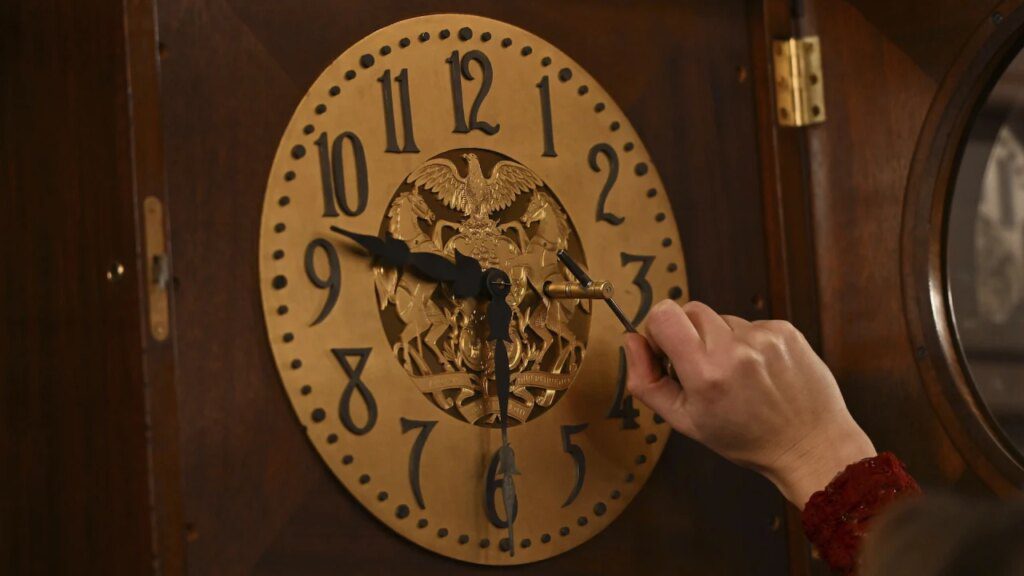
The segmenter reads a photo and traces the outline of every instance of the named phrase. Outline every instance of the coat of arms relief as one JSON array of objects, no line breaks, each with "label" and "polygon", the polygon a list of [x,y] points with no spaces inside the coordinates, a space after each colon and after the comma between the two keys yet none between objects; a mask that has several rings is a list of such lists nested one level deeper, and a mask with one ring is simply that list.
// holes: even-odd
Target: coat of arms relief
[{"label": "coat of arms relief", "polygon": [[[555,253],[563,248],[582,261],[582,249],[570,219],[544,181],[532,169],[499,154],[483,149],[448,151],[420,165],[409,174],[391,200],[382,223],[382,232],[410,244],[414,251],[432,252],[454,258],[456,251],[479,260],[484,267],[497,267],[509,274],[513,284],[507,299],[513,313],[508,350],[513,373],[509,413],[515,423],[524,423],[554,405],[571,384],[585,356],[591,309],[587,301],[548,298],[544,291],[544,284],[568,279]],[[496,426],[498,410],[491,351],[487,342],[486,301],[456,300],[446,288],[407,272],[377,266],[374,275],[381,316],[395,355],[420,390],[449,415],[480,426]]]}]

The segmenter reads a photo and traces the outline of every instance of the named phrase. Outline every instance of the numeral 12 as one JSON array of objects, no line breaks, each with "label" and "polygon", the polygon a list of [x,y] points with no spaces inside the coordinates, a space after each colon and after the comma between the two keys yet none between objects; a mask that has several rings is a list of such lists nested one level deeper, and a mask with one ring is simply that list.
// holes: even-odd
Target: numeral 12
[{"label": "numeral 12", "polygon": [[[490,89],[493,78],[493,70],[489,58],[482,52],[478,50],[473,50],[460,57],[459,51],[453,51],[445,61],[450,66],[450,78],[455,119],[454,133],[468,133],[473,130],[479,130],[489,135],[495,135],[499,130],[501,126],[478,120],[479,110]],[[472,105],[467,123],[463,101],[462,79],[471,80],[475,79],[469,67],[472,62],[476,62],[480,65],[482,73],[481,85]]]}]

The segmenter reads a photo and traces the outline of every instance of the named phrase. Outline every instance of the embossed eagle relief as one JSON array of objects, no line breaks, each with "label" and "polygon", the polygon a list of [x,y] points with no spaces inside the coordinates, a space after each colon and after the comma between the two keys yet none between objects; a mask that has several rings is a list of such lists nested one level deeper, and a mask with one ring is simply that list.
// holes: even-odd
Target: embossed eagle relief
[{"label": "embossed eagle relief", "polygon": [[[408,243],[414,251],[432,252],[453,258],[456,251],[476,258],[483,266],[501,268],[513,282],[507,301],[513,312],[508,349],[512,373],[509,413],[517,424],[528,421],[552,406],[570,386],[584,358],[590,321],[590,307],[586,301],[555,299],[545,296],[544,284],[568,278],[555,253],[561,249],[580,252],[577,236],[567,216],[541,178],[528,167],[487,150],[449,151],[413,169],[391,200],[382,227],[390,236]],[[455,299],[447,288],[402,271],[377,266],[374,275],[381,317],[396,356],[420,390],[449,415],[482,426],[498,426],[498,410],[492,354],[493,345],[487,342],[486,301]],[[491,165],[487,176],[481,158]],[[451,160],[454,156],[464,168],[464,172]]]}]

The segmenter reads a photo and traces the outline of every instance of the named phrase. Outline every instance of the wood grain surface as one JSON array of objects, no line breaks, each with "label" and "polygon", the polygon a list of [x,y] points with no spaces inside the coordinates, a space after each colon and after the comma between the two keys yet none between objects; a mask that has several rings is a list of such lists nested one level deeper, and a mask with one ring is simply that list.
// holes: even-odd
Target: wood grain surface
[{"label": "wood grain surface", "polygon": [[[25,1],[0,5],[0,265],[0,382],[0,571],[5,573],[166,574],[477,574],[482,569],[439,557],[403,541],[364,510],[324,467],[288,404],[266,345],[257,285],[258,222],[267,175],[280,134],[305,90],[325,66],[356,40],[394,21],[431,12],[469,12],[510,22],[550,40],[595,76],[625,111],[651,153],[671,198],[686,253],[691,295],[728,314],[789,318],[805,331],[834,370],[852,411],[880,449],[896,451],[926,488],[951,488],[970,493],[1011,492],[1007,478],[953,421],[955,410],[937,417],[928,382],[940,360],[922,339],[908,284],[921,280],[907,267],[908,185],[944,177],[939,163],[911,171],[923,143],[944,137],[933,112],[985,29],[1004,21],[1010,0],[806,1],[804,18],[793,20],[786,0],[547,2],[392,0],[373,2],[237,0],[129,0],[113,3]],[[549,574],[802,574],[824,570],[807,555],[792,513],[768,483],[675,434],[649,483],[618,521],[590,542],[555,559],[505,572]],[[821,36],[829,121],[797,132],[775,128],[766,48],[771,38],[797,32]],[[138,209],[146,195],[164,199],[173,254],[172,339],[160,346],[147,337]]]},{"label": "wood grain surface", "polygon": [[[422,13],[464,11],[508,21],[552,41],[595,75],[625,111],[647,145],[669,191],[687,252],[692,295],[726,312],[764,318],[767,285],[752,85],[738,77],[738,66],[750,67],[746,3],[564,2],[554,11],[550,3],[450,2],[381,2],[349,6],[326,2],[167,2],[160,3],[165,136],[177,294],[177,379],[180,404],[184,513],[193,535],[186,551],[191,573],[327,574],[344,565],[357,573],[477,573],[480,568],[446,560],[404,542],[364,511],[323,466],[296,420],[281,389],[264,338],[257,286],[256,253],[260,200],[276,143],[298,100],[323,67],[359,38],[391,22]],[[508,571],[572,574],[681,573],[703,574],[785,572],[785,532],[774,519],[784,513],[783,503],[768,483],[675,436],[648,485],[617,522],[586,545],[552,560]]]}]

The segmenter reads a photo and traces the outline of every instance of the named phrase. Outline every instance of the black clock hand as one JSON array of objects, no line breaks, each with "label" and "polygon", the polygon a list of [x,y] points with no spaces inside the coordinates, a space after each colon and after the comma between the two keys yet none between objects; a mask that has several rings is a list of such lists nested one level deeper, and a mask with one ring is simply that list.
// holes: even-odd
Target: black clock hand
[{"label": "black clock hand", "polygon": [[502,446],[499,452],[499,470],[502,474],[502,494],[509,536],[509,555],[514,556],[515,544],[513,527],[517,502],[513,475],[520,473],[516,468],[514,452],[508,441],[508,407],[510,391],[510,370],[508,354],[505,343],[509,338],[509,329],[512,313],[506,299],[512,285],[507,274],[497,269],[489,269],[486,274],[486,287],[491,296],[491,301],[488,306],[489,340],[494,341],[494,361],[502,439]]},{"label": "black clock hand", "polygon": [[481,290],[482,271],[479,261],[457,252],[455,264],[443,256],[433,253],[412,251],[406,243],[389,236],[384,238],[352,232],[332,225],[331,230],[354,240],[372,255],[378,257],[385,266],[400,268],[409,265],[424,276],[435,281],[452,283],[455,296],[461,298],[476,296]]}]

